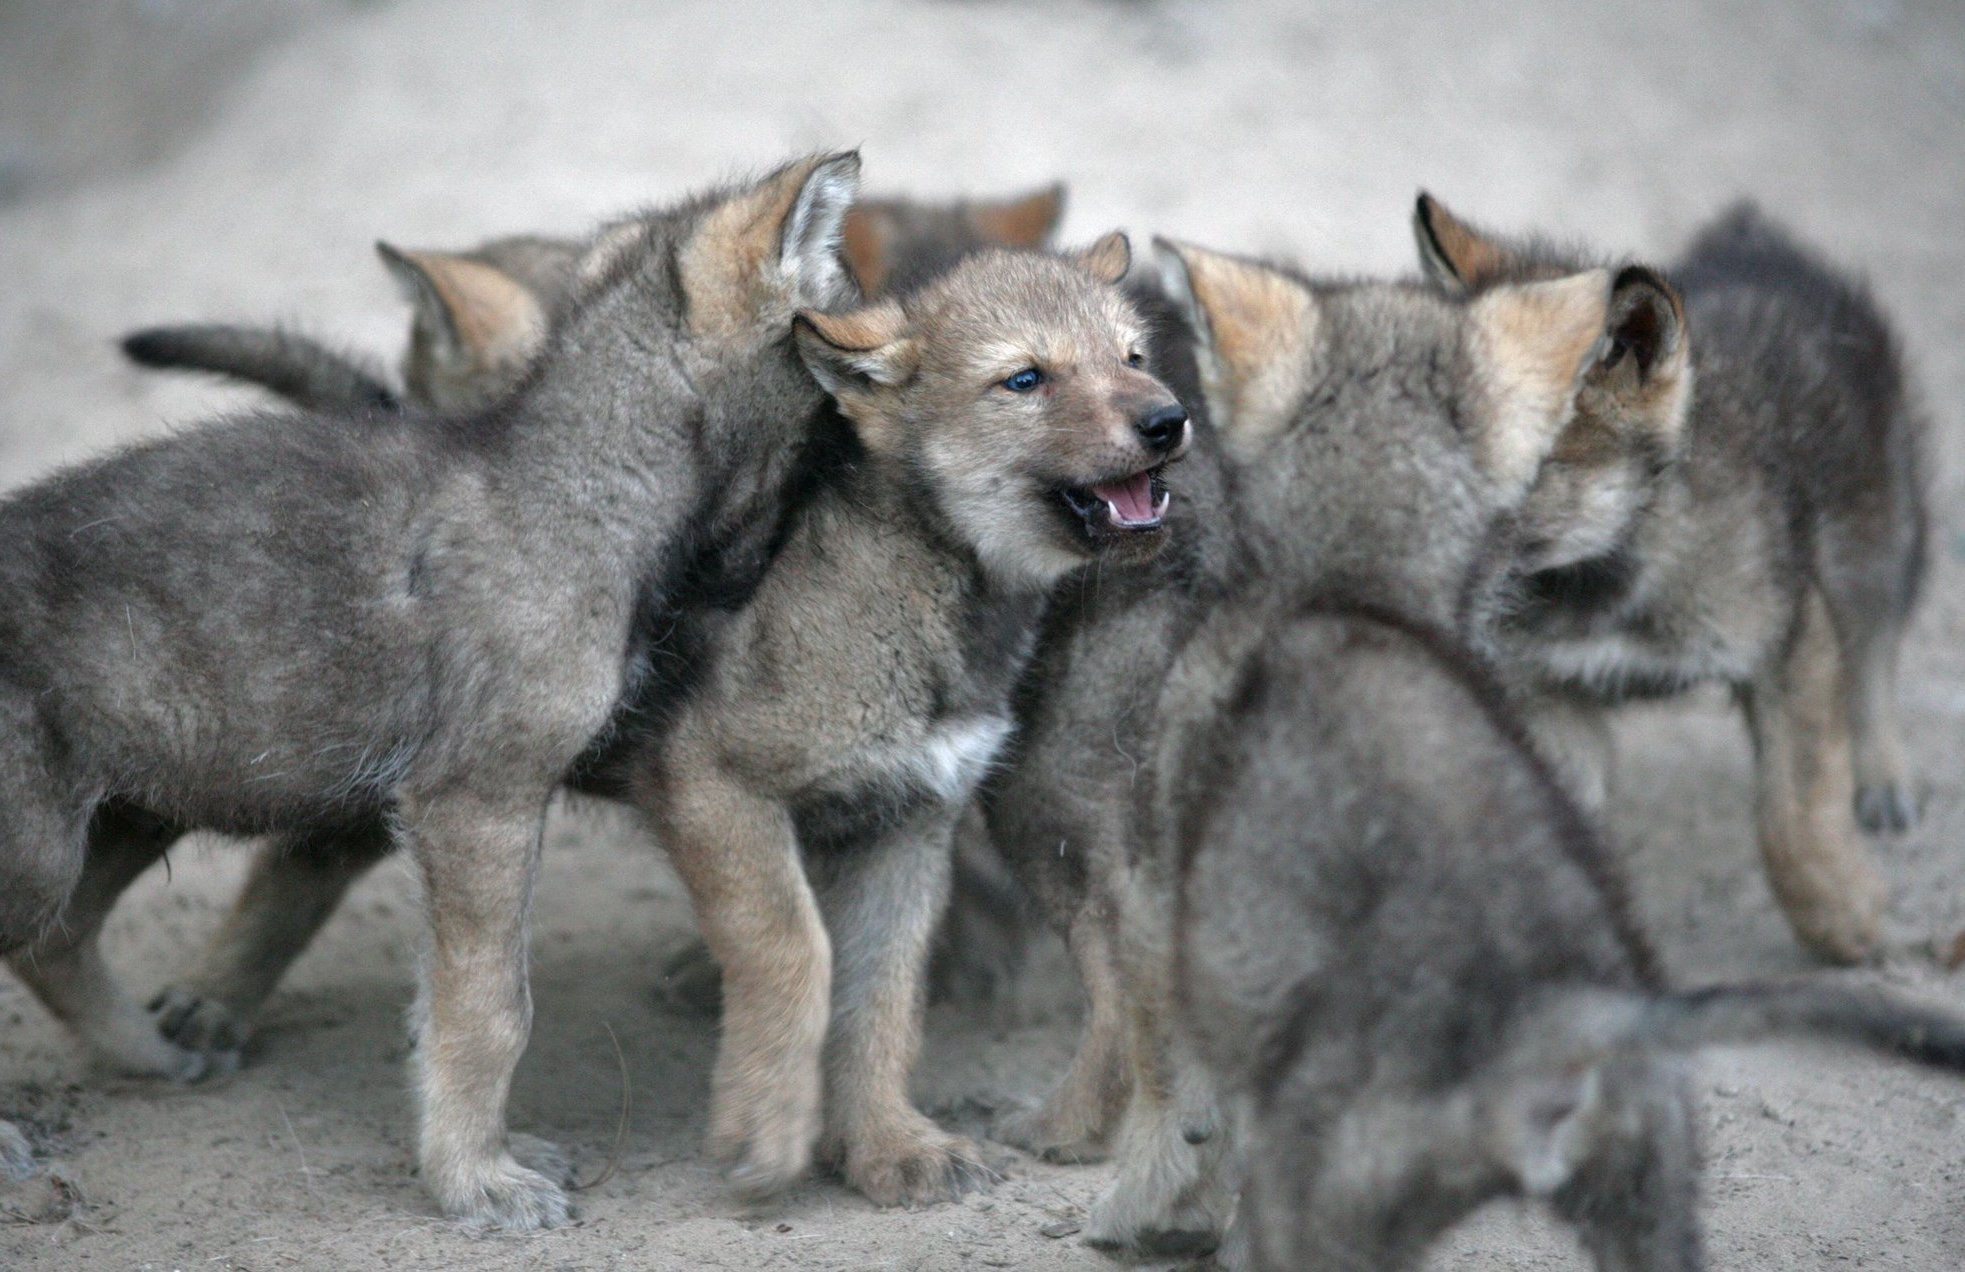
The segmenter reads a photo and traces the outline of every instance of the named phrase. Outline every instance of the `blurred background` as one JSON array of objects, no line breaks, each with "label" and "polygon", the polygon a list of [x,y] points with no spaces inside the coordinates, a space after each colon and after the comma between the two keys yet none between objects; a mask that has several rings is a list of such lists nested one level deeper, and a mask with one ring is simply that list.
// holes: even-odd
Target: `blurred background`
[{"label": "blurred background", "polygon": [[[1964,928],[1965,763],[1956,742],[1965,717],[1965,526],[1957,511],[1965,417],[1965,6],[1954,0],[1753,0],[1628,4],[1283,2],[651,3],[562,0],[0,0],[0,486],[248,399],[237,391],[124,366],[112,340],[135,325],[188,320],[281,321],[383,360],[400,354],[406,315],[370,244],[457,248],[513,231],[562,232],[812,148],[861,145],[870,192],[1005,194],[1067,179],[1066,242],[1120,225],[1349,274],[1409,271],[1411,199],[1420,186],[1497,229],[1534,227],[1667,263],[1701,221],[1746,194],[1870,280],[1901,329],[1934,419],[1935,570],[1904,670],[1908,717],[1929,811],[1919,831],[1885,848],[1903,957],[1883,974],[1958,999],[1960,986],[1919,950]],[[648,989],[661,953],[688,938],[687,905],[633,829],[590,812],[556,820],[538,924],[539,1026],[514,1099],[514,1125],[575,1144],[592,1174],[613,1132],[618,1083],[602,1020],[621,1033],[638,1096],[621,1174],[585,1199],[585,1227],[536,1239],[470,1242],[430,1216],[409,1172],[400,1022],[417,931],[407,873],[387,869],[363,885],[273,1006],[251,1067],[228,1085],[175,1093],[89,1082],[39,1009],[0,976],[0,1106],[23,1111],[60,1146],[56,1164],[84,1200],[0,1198],[0,1267],[742,1266],[1102,1268],[1098,1255],[1039,1230],[1071,1223],[1104,1180],[1099,1170],[1033,1166],[988,1200],[889,1216],[824,1183],[764,1221],[732,1214],[697,1146],[713,1027],[663,1011]],[[1965,1267],[1958,1104],[1875,1066],[1741,1052],[1707,1063],[1718,1266]],[[1803,970],[1753,860],[1746,747],[1733,717],[1715,700],[1630,720],[1612,823],[1669,966],[1688,979]],[[958,1121],[1044,1089],[1072,1044],[1072,994],[1053,951],[1041,951],[1029,994],[1000,1018],[936,1014],[923,1098]],[[241,855],[208,850],[141,884],[114,928],[117,958],[148,986],[188,960],[237,881]],[[1439,1256],[1438,1267],[1576,1267],[1578,1255],[1536,1223],[1502,1213]]]}]

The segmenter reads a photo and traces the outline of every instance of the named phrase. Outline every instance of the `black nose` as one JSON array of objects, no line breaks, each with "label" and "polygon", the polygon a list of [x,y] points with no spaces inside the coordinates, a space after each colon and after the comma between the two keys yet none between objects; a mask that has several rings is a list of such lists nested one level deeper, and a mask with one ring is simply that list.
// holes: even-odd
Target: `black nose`
[{"label": "black nose", "polygon": [[1152,450],[1163,453],[1175,449],[1182,440],[1188,417],[1187,413],[1178,403],[1153,410],[1135,423],[1136,430],[1143,441]]}]

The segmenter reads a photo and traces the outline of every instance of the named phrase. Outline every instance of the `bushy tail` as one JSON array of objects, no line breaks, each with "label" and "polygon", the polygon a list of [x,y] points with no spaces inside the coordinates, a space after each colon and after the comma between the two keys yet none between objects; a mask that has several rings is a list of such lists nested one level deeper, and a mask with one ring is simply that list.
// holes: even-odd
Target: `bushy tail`
[{"label": "bushy tail", "polygon": [[402,405],[396,393],[356,361],[309,338],[275,328],[253,328],[225,325],[186,325],[145,329],[128,334],[120,344],[125,354],[140,365],[156,368],[206,371],[263,387],[307,409],[400,411]]},{"label": "bushy tail", "polygon": [[1805,1037],[1872,1048],[1926,1066],[1965,1072],[1965,1017],[1912,1003],[1880,990],[1811,985],[1745,985],[1673,993],[1651,1000],[1637,1017],[1632,1042],[1662,1050],[1689,1050],[1711,1045],[1785,1037]]}]

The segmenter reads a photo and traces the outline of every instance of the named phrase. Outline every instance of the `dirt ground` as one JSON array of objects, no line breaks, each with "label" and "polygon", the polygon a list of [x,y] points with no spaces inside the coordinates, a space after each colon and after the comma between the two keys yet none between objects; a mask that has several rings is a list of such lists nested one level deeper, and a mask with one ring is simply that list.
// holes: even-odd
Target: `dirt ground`
[{"label": "dirt ground", "polygon": [[[1411,194],[1422,184],[1472,215],[1667,255],[1728,199],[1749,192],[1869,277],[1903,329],[1934,416],[1935,568],[1903,673],[1908,722],[1927,798],[1923,825],[1878,849],[1894,882],[1893,954],[1875,976],[1965,1007],[1965,985],[1931,957],[1965,923],[1965,535],[1958,509],[1965,402],[1965,12],[1949,0],[1632,6],[1289,4],[552,4],[16,0],[0,17],[0,486],[229,405],[237,395],[121,366],[110,340],[135,324],[197,318],[288,319],[380,356],[398,347],[403,314],[368,243],[449,246],[516,230],[567,228],[806,148],[861,143],[871,189],[1008,191],[1068,177],[1071,240],[1120,224],[1346,271],[1405,271]],[[1028,1165],[992,1193],[947,1207],[884,1214],[833,1183],[811,1183],[767,1215],[738,1213],[700,1152],[713,1024],[665,1009],[651,989],[662,958],[689,938],[688,909],[668,868],[621,817],[575,808],[555,815],[537,915],[534,1040],[516,1079],[512,1126],[566,1143],[590,1178],[608,1157],[621,1097],[610,1028],[623,1045],[634,1098],[618,1174],[580,1197],[581,1222],[546,1235],[472,1238],[436,1217],[413,1175],[403,1027],[420,927],[408,871],[388,866],[362,885],[271,1004],[244,1072],[215,1084],[175,1090],[93,1076],[20,985],[0,974],[0,1108],[24,1118],[49,1164],[40,1179],[0,1193],[0,1268],[1100,1268],[1105,1261],[1066,1233],[1106,1180],[1105,1168]],[[1711,1245],[1719,1268],[1965,1267],[1965,1087],[1864,1058],[1768,1048],[1703,1057]],[[1802,969],[1753,856],[1745,736],[1718,697],[1629,718],[1611,827],[1669,967],[1687,982]],[[1056,948],[1044,946],[1018,1002],[991,1017],[938,1008],[918,1086],[927,1107],[965,1125],[1044,1089],[1069,1054],[1076,1002]],[[243,854],[201,841],[133,889],[110,932],[117,966],[147,988],[186,964],[238,881]],[[1576,1268],[1574,1243],[1533,1213],[1495,1208],[1435,1256],[1437,1269]]]}]

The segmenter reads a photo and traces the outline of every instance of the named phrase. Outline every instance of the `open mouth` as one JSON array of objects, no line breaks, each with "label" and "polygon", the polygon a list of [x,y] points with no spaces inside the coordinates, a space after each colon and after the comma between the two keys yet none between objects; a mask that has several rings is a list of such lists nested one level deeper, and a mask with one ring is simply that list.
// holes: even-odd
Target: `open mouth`
[{"label": "open mouth", "polygon": [[1162,464],[1113,481],[1083,486],[1066,486],[1059,491],[1063,500],[1084,523],[1088,532],[1095,535],[1108,532],[1131,533],[1152,531],[1161,528],[1171,497],[1162,481]]}]

